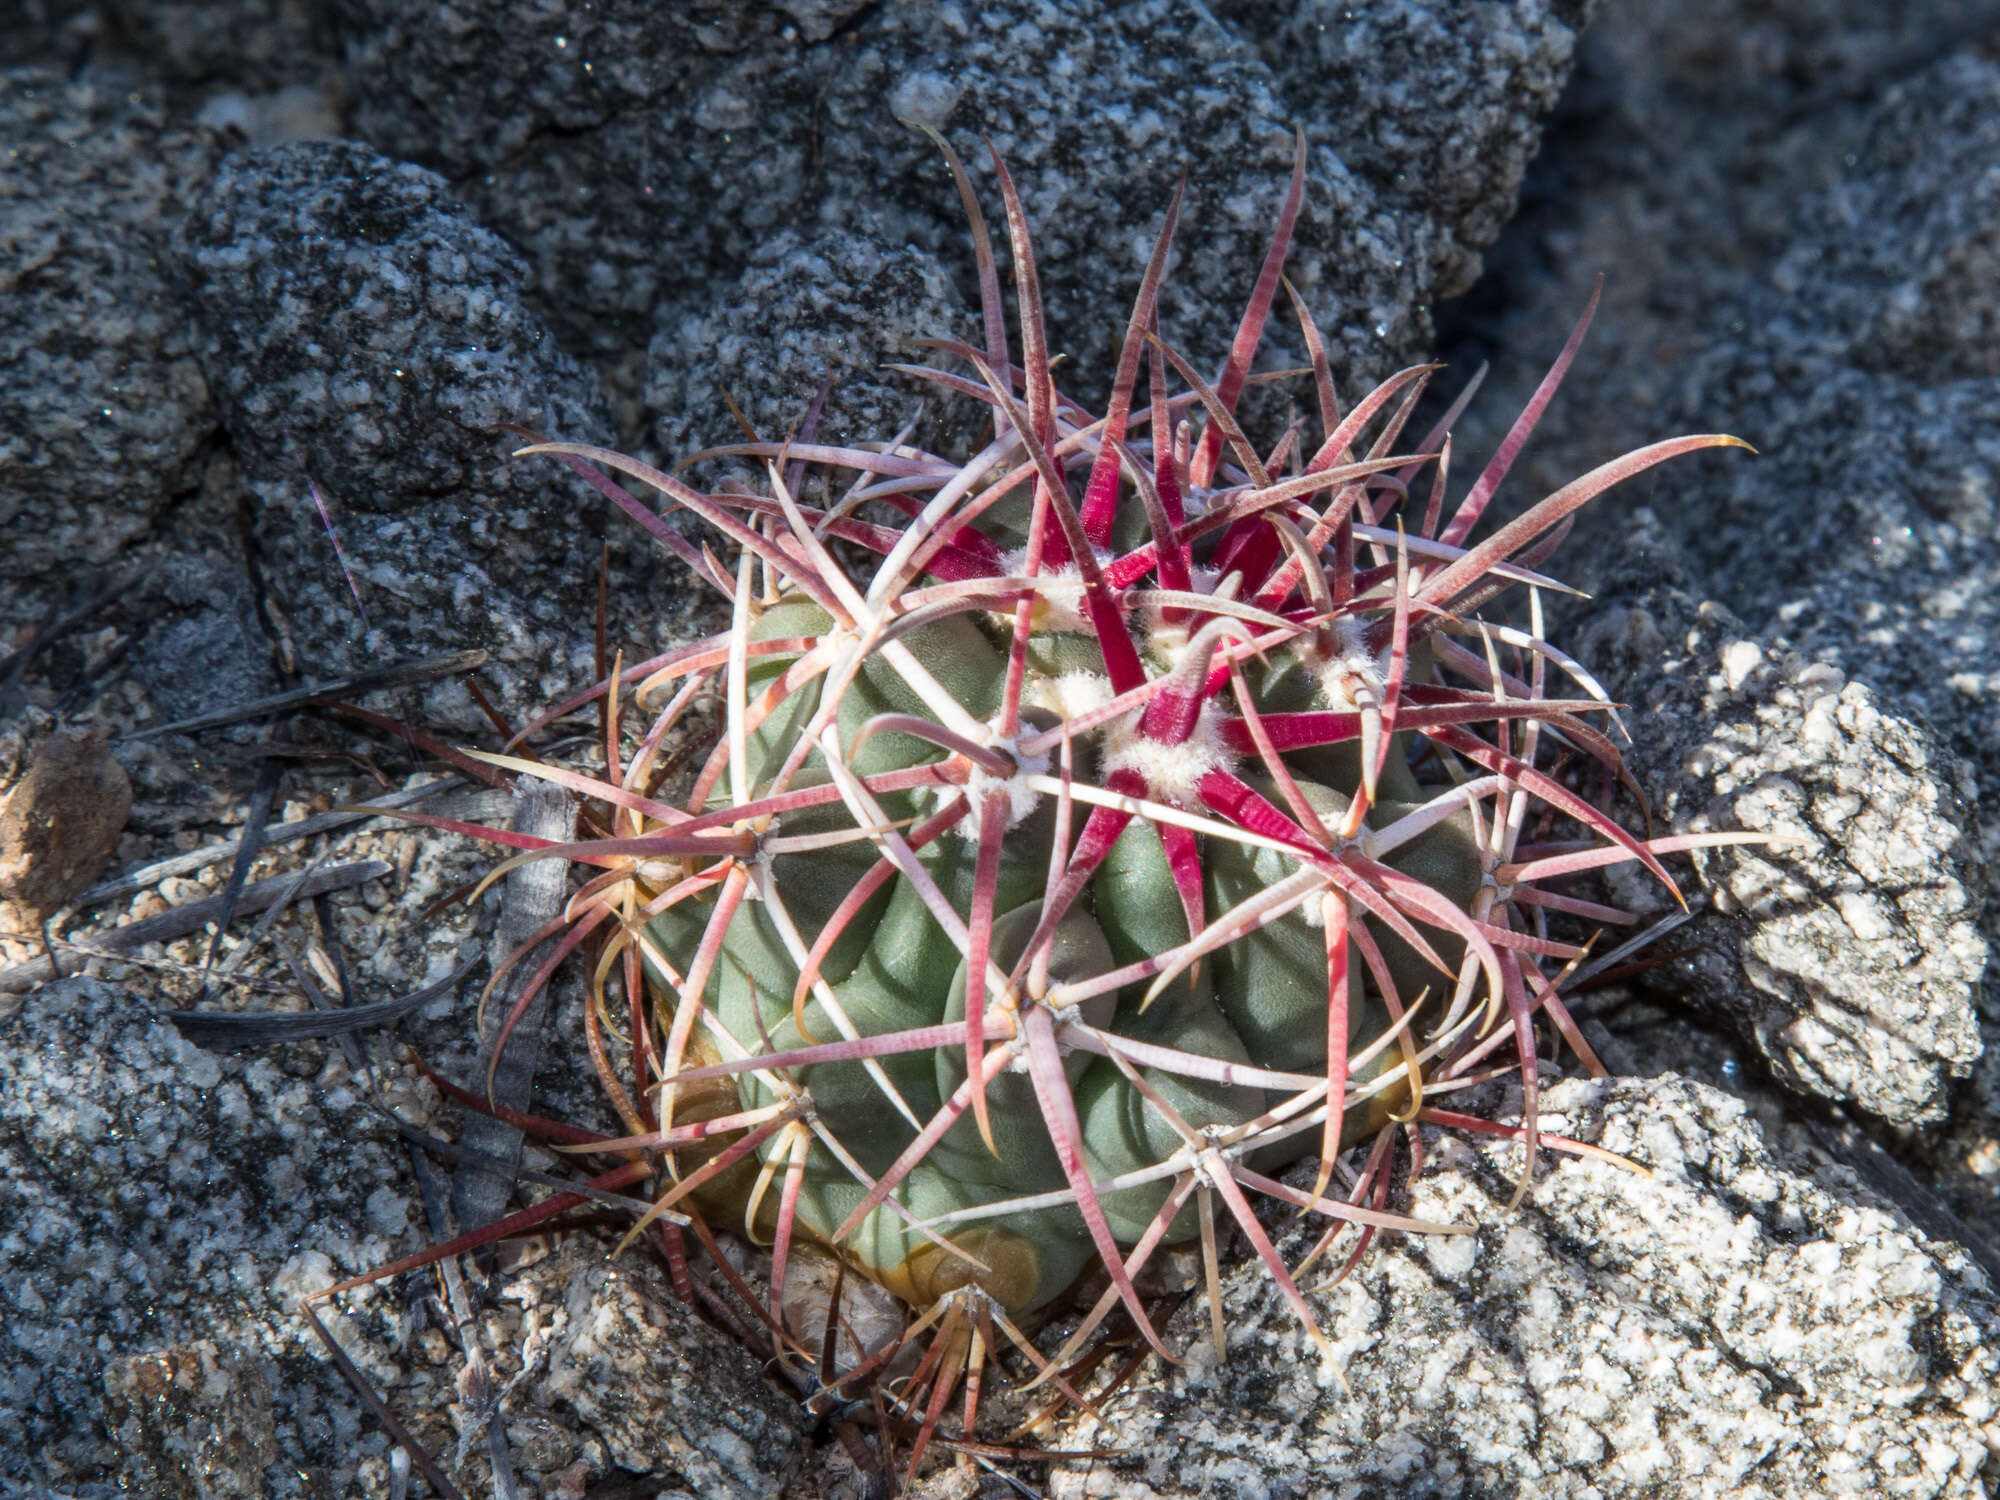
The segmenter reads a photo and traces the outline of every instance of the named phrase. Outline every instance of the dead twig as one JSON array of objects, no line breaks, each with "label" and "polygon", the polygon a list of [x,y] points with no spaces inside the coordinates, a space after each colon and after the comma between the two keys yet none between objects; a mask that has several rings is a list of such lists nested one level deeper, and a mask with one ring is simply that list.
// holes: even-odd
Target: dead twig
[{"label": "dead twig", "polygon": [[[135,894],[173,876],[181,876],[234,857],[241,846],[240,837],[208,845],[139,868],[90,888],[73,902],[74,909],[84,909]],[[260,842],[265,848],[368,821],[375,815],[355,812],[327,812],[291,822],[268,823],[261,830]],[[370,798],[370,805],[382,808],[400,808],[461,784],[458,777],[445,776],[419,786]]]},{"label": "dead twig", "polygon": [[[176,941],[220,919],[225,899],[219,896],[191,903],[93,935],[90,943],[64,942],[63,948],[89,956],[116,958],[124,952],[152,942]],[[309,873],[302,882],[294,875],[275,876],[244,887],[236,904],[236,912],[246,914],[261,912],[284,898],[309,897],[325,892],[346,889],[390,874],[392,867],[383,861],[369,860],[334,866]],[[55,963],[46,955],[0,971],[0,994],[20,991],[57,977]]]},{"label": "dead twig", "polygon": [[140,740],[171,733],[185,733],[241,722],[330,699],[450,677],[483,666],[490,653],[474,649],[394,665],[347,678],[309,686],[212,713],[137,730],[126,738]]}]

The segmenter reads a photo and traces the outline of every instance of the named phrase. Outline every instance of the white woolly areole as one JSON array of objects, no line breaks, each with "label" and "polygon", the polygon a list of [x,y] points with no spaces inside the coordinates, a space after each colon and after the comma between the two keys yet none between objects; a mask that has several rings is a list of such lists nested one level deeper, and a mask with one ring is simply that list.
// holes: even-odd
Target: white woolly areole
[{"label": "white woolly areole", "polygon": [[1218,705],[1210,701],[1201,707],[1194,729],[1186,741],[1175,745],[1164,744],[1141,735],[1139,728],[1144,709],[1133,710],[1104,726],[1101,754],[1101,774],[1107,779],[1118,770],[1131,769],[1145,780],[1154,798],[1179,803],[1195,803],[1199,782],[1211,772],[1232,767],[1237,757],[1224,745],[1221,728],[1224,716]]},{"label": "white woolly areole", "polygon": [[1061,720],[1069,721],[1108,703],[1114,695],[1108,675],[1078,670],[1052,677],[1032,676],[1023,683],[1023,701],[1025,706],[1041,709],[1054,714]]},{"label": "white woolly areole", "polygon": [[1339,647],[1331,656],[1321,657],[1316,650],[1309,653],[1322,694],[1331,711],[1352,712],[1360,706],[1353,690],[1357,682],[1365,685],[1375,703],[1380,704],[1387,679],[1389,662],[1387,650],[1378,655],[1369,651],[1366,642],[1367,627],[1363,621],[1351,616],[1344,616],[1332,622]]},{"label": "white woolly areole", "polygon": [[[1042,585],[1036,592],[1036,603],[1033,621],[1035,630],[1068,633],[1094,633],[1084,611],[1085,591],[1080,567],[1072,561],[1055,568],[1044,564],[1037,575]],[[1001,561],[1004,574],[1013,577],[1027,577],[1028,548],[1024,546],[1004,554]],[[1100,568],[1112,561],[1110,552],[1098,549],[1095,554]],[[997,617],[1010,622],[1014,613],[1010,609]]]},{"label": "white woolly areole", "polygon": [[[1034,811],[1043,795],[1028,784],[1028,777],[1049,773],[1052,763],[1051,755],[1024,755],[1018,747],[1018,739],[1003,739],[989,720],[986,744],[1003,752],[1016,763],[1017,770],[1008,777],[999,777],[975,763],[962,789],[974,809],[952,826],[951,833],[969,841],[977,840],[982,804],[997,791],[1008,797],[1007,829],[1011,829],[1026,820]],[[917,789],[919,797],[926,798],[936,807],[943,806],[962,788],[944,785]]]},{"label": "white woolly areole", "polygon": [[1305,900],[1296,911],[1307,928],[1314,930],[1322,929],[1325,924],[1323,903],[1326,892],[1316,892]]}]

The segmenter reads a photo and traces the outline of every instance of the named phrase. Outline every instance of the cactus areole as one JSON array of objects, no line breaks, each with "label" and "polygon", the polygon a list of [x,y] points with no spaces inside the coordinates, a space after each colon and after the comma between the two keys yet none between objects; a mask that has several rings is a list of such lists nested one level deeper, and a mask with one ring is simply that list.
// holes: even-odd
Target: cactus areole
[{"label": "cactus areole", "polygon": [[[605,868],[577,897],[583,931],[611,921],[599,980],[622,958],[632,992],[642,965],[654,1002],[634,1005],[631,1075],[606,1078],[634,1135],[617,1146],[668,1152],[657,1210],[729,1214],[774,1254],[777,1283],[801,1238],[816,1241],[920,1310],[979,1291],[983,1318],[1042,1308],[1096,1266],[1110,1282],[1087,1327],[1121,1304],[1158,1347],[1133,1279],[1161,1246],[1200,1236],[1213,1278],[1216,1208],[1227,1210],[1322,1349],[1311,1307],[1256,1218],[1253,1193],[1357,1229],[1433,1228],[1387,1211],[1385,1150],[1334,1182],[1338,1153],[1420,1118],[1479,1127],[1437,1101],[1498,1070],[1519,1073],[1522,1118],[1485,1128],[1545,1148],[1535,1117],[1538,1021],[1590,1059],[1559,997],[1582,946],[1550,933],[1551,911],[1600,926],[1631,917],[1545,888],[1555,877],[1631,859],[1670,884],[1659,857],[1696,839],[1640,840],[1601,808],[1620,777],[1612,709],[1586,671],[1542,638],[1543,563],[1579,506],[1620,480],[1672,455],[1736,440],[1687,436],[1628,454],[1482,528],[1501,481],[1572,357],[1584,323],[1493,459],[1453,498],[1449,411],[1427,436],[1407,428],[1432,367],[1405,369],[1344,410],[1308,309],[1290,298],[1312,368],[1288,373],[1306,415],[1259,448],[1236,421],[1305,188],[1303,143],[1276,230],[1223,370],[1210,382],[1159,337],[1156,299],[1182,197],[1169,202],[1101,415],[1056,389],[1025,217],[999,161],[1019,320],[1010,340],[994,258],[967,174],[945,149],[971,216],[986,313],[985,346],[934,342],[942,363],[909,374],[985,404],[992,437],[968,459],[936,456],[908,439],[832,447],[814,437],[816,407],[789,441],[748,441],[698,456],[760,460],[766,482],[711,491],[601,448],[542,442],[731,599],[732,627],[578,696],[637,699],[653,727],[593,788],[612,807],[613,838],[566,851]],[[720,705],[721,732],[686,798],[655,800],[660,742],[698,701]],[[641,480],[727,541],[733,565],[631,497],[610,472]],[[1319,1173],[1278,1180],[1286,1166],[1317,1156]]]}]

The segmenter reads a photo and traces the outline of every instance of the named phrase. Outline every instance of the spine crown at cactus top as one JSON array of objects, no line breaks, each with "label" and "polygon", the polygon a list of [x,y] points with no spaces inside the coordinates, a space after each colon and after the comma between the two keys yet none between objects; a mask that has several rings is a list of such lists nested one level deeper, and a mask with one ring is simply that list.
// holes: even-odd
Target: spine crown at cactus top
[{"label": "spine crown at cactus top", "polygon": [[[572,939],[603,929],[598,985],[620,964],[636,997],[630,1073],[595,1056],[638,1146],[668,1153],[656,1211],[724,1213],[773,1252],[776,1285],[810,1239],[922,1310],[973,1289],[1002,1321],[1046,1305],[1095,1266],[1110,1282],[1078,1337],[1120,1305],[1159,1348],[1134,1280],[1159,1247],[1200,1237],[1213,1286],[1217,1222],[1234,1221],[1323,1351],[1322,1328],[1253,1210],[1257,1196],[1314,1211],[1339,1229],[1432,1228],[1385,1209],[1390,1136],[1418,1118],[1511,1135],[1524,1146],[1523,1186],[1545,1139],[1536,1121],[1538,1022],[1595,1066],[1559,995],[1591,926],[1631,922],[1629,914],[1548,888],[1573,872],[1634,860],[1672,887],[1660,857],[1701,839],[1640,839],[1603,810],[1621,780],[1616,715],[1587,671],[1543,638],[1544,564],[1580,506],[1629,475],[1727,436],[1682,436],[1614,459],[1492,526],[1480,523],[1582,338],[1588,310],[1533,400],[1468,487],[1454,485],[1450,428],[1464,397],[1425,433],[1411,419],[1434,367],[1407,368],[1343,408],[1312,316],[1280,274],[1306,184],[1304,146],[1225,366],[1207,379],[1160,337],[1157,298],[1183,196],[1175,190],[1136,295],[1106,404],[1090,411],[1055,386],[1029,233],[1016,190],[996,157],[1019,321],[1010,339],[994,254],[967,172],[944,150],[971,219],[985,314],[984,347],[932,340],[943,364],[907,373],[986,408],[990,441],[966,459],[932,455],[902,436],[836,447],[815,438],[816,405],[795,435],[696,454],[760,461],[767,482],[710,492],[626,456],[578,444],[541,442],[729,598],[732,626],[563,703],[636,698],[650,731],[587,787],[611,807],[612,838],[558,850],[603,868],[576,898]],[[720,703],[721,731],[686,796],[658,800],[660,745],[700,703]],[[1235,416],[1247,386],[1288,378],[1308,413],[1260,448]],[[1506,1066],[1519,1074],[1518,1125],[1453,1114],[1450,1095]],[[1283,289],[1311,368],[1259,377],[1252,358]],[[612,473],[642,481],[735,549],[728,562],[627,493]],[[1359,1177],[1331,1190],[1342,1147],[1373,1141]]]}]

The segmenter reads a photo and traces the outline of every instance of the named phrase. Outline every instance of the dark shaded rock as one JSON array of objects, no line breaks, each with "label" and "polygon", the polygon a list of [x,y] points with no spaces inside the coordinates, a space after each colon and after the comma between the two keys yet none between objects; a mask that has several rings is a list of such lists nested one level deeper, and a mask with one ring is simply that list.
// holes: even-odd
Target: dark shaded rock
[{"label": "dark shaded rock", "polygon": [[407,655],[483,646],[493,651],[500,682],[524,702],[542,702],[582,676],[594,590],[593,503],[552,465],[508,461],[520,439],[486,429],[512,422],[572,439],[603,438],[608,425],[592,377],[565,354],[520,297],[524,267],[500,239],[475,225],[434,175],[352,146],[296,145],[231,158],[178,237],[175,250],[201,322],[202,348],[253,503],[261,558],[301,670],[340,673]]},{"label": "dark shaded rock", "polygon": [[1760,277],[1735,284],[1727,321],[1680,378],[1671,398],[1696,421],[1727,422],[1765,450],[1762,462],[1664,478],[1661,504],[1699,573],[1758,629],[1776,629],[1925,716],[1978,765],[1989,788],[2000,783],[1993,684],[2000,682],[1987,615],[2000,523],[1999,371],[1992,336],[2000,321],[2000,265],[1991,248],[2000,227],[2000,178],[1987,168],[2000,141],[1991,106],[2000,98],[2000,63],[1963,52],[1885,93],[1843,177],[1798,204],[1792,244]]},{"label": "dark shaded rock", "polygon": [[[863,244],[911,246],[957,271],[964,306],[973,302],[963,209],[934,149],[910,121],[941,128],[965,156],[1004,256],[1004,222],[986,140],[1003,156],[1021,192],[1033,234],[1053,345],[1068,357],[1067,386],[1094,401],[1176,177],[1188,173],[1189,197],[1162,306],[1166,335],[1202,363],[1220,359],[1233,332],[1282,199],[1293,153],[1293,102],[1239,35],[1202,10],[1176,6],[1068,7],[1004,25],[953,7],[890,3],[860,19],[825,90],[819,149],[823,182],[817,217],[850,229]],[[1440,181],[1421,188],[1379,183],[1350,162],[1399,149],[1392,124],[1365,109],[1338,121],[1308,112],[1309,186],[1287,273],[1316,310],[1339,376],[1352,385],[1417,356],[1428,340],[1428,302],[1464,286],[1477,268],[1473,249],[1505,219],[1538,113],[1552,98],[1568,54],[1569,30],[1549,20],[1529,61],[1505,66],[1508,48],[1495,40],[1491,67],[1469,86],[1460,77],[1466,40],[1405,53],[1412,77],[1384,73],[1412,97],[1446,95],[1451,103],[1435,110]],[[920,326],[932,297],[928,283],[886,326]],[[661,372],[688,340],[656,340],[651,389],[667,388]],[[803,402],[798,378],[771,382],[794,414]],[[1296,340],[1282,311],[1266,336],[1274,349]],[[677,432],[688,416],[665,412],[662,433]],[[759,374],[731,389],[759,396]],[[715,418],[705,428],[715,441],[731,435]],[[1441,162],[1463,147],[1446,180]]]},{"label": "dark shaded rock", "polygon": [[[1912,731],[1935,780],[1955,755],[1978,782],[1937,889],[2000,848],[1993,600],[2000,597],[2000,533],[1990,495],[2000,483],[2000,382],[1991,369],[1994,112],[2000,6],[1930,3],[1886,9],[1856,0],[1774,0],[1752,6],[1612,7],[1588,35],[1573,92],[1551,126],[1519,219],[1492,255],[1497,275],[1454,321],[1468,355],[1528,347],[1546,355],[1600,268],[1612,274],[1601,318],[1525,466],[1537,484],[1674,430],[1723,428],[1757,443],[1761,459],[1709,458],[1660,470],[1640,487],[1689,561],[1691,597],[1720,601],[1744,620],[1743,639],[1768,651],[1782,641],[1869,699],[1899,741]],[[1980,1235],[2000,1237],[2000,997],[1984,978],[1972,988],[1984,1049],[1970,1079],[1943,1099],[1950,1121],[1897,1147]],[[1629,512],[1614,498],[1579,530],[1564,576],[1593,587],[1626,550]],[[2000,910],[1979,882],[1967,915],[1991,942],[2000,932]],[[1911,771],[1882,745],[1885,785],[1903,785]],[[1524,363],[1511,378],[1520,390],[1540,372]],[[1938,1004],[1955,1010],[1962,990],[1946,985]]]},{"label": "dark shaded rock", "polygon": [[1694,564],[1755,624],[1775,628],[1932,720],[1977,765],[1988,788],[2000,785],[2000,616],[1991,584],[2000,572],[2000,374],[1993,335],[2000,329],[2000,171],[2000,62],[1962,52],[1886,94],[1851,171],[1801,205],[1795,243],[1733,308],[1744,335],[1719,337],[1689,369],[1680,400],[1692,412],[1728,414],[1769,456],[1693,493],[1677,485],[1674,507]]},{"label": "dark shaded rock", "polygon": [[272,666],[271,645],[257,620],[254,600],[241,570],[213,556],[177,555],[164,560],[154,583],[161,598],[151,611],[145,635],[134,651],[134,674],[146,690],[155,722],[166,722],[231,708],[280,691],[282,686]]},{"label": "dark shaded rock", "polygon": [[[1225,354],[1283,198],[1294,152],[1294,120],[1261,58],[1205,10],[1150,0],[1137,5],[1075,4],[996,26],[969,9],[891,2],[868,15],[826,96],[823,148],[828,193],[821,213],[885,243],[915,242],[969,272],[963,210],[933,146],[904,120],[927,122],[951,137],[972,171],[996,236],[1006,232],[986,138],[1005,160],[1024,200],[1047,306],[1052,345],[1072,357],[1071,386],[1095,401],[1175,182],[1185,170],[1190,191],[1162,304],[1162,332],[1202,367]],[[1429,339],[1433,221],[1386,200],[1346,159],[1343,142],[1308,133],[1308,189],[1287,272],[1320,320],[1339,379],[1350,385],[1412,359]],[[1274,346],[1297,338],[1288,312],[1271,320]]]},{"label": "dark shaded rock", "polygon": [[[1545,200],[1499,252],[1502,282],[1519,308],[1505,326],[1542,344],[1582,303],[1597,270],[1612,270],[1606,305],[1573,377],[1543,426],[1540,474],[1562,473],[1676,429],[1736,431],[1762,450],[1754,463],[1732,455],[1663,468],[1644,487],[1671,538],[1685,549],[1698,594],[1723,601],[1759,633],[1782,634],[1925,719],[1977,768],[1988,798],[2000,781],[1986,680],[1995,675],[1983,613],[1997,563],[2000,383],[1991,361],[2000,292],[1992,254],[2000,193],[1993,171],[2000,64],[1972,49],[1937,58],[1974,18],[1962,6],[1762,5],[1742,33],[1704,23],[1703,8],[1620,12],[1593,33],[1575,110],[1551,168],[1567,208]],[[1624,526],[1614,502],[1569,556],[1615,558]]]},{"label": "dark shaded rock", "polygon": [[[1119,1457],[1059,1467],[1049,1493],[1125,1500],[1242,1494],[1393,1493],[1429,1500],[1502,1494],[1622,1498],[1707,1493],[1812,1500],[1831,1494],[1977,1498],[1993,1473],[2000,1374],[2000,1309],[1987,1278],[1958,1245],[1930,1240],[1805,1139],[1768,1137],[1733,1098],[1670,1076],[1610,1084],[1570,1081],[1544,1092],[1544,1125],[1650,1166],[1651,1179],[1592,1160],[1544,1165],[1521,1212],[1503,1213],[1521,1164],[1518,1146],[1441,1139],[1412,1211],[1479,1226],[1473,1235],[1396,1241],[1318,1303],[1353,1393],[1324,1375],[1291,1311],[1253,1263],[1225,1282],[1230,1362],[1216,1364],[1200,1305],[1180,1316],[1184,1370],[1141,1374],[1113,1431],[1073,1425],[1066,1446],[1116,1440]],[[1293,1263],[1319,1231],[1306,1225],[1278,1240]]]},{"label": "dark shaded rock", "polygon": [[923,360],[910,341],[921,337],[976,337],[949,276],[933,258],[913,246],[890,247],[847,231],[827,229],[807,238],[787,229],[778,233],[721,301],[657,336],[649,353],[648,407],[657,413],[655,431],[660,450],[678,461],[704,442],[738,438],[721,393],[728,392],[761,436],[776,441],[795,431],[824,381],[834,382],[815,434],[822,440],[888,440],[926,403],[937,406],[940,393],[879,367],[890,361]]},{"label": "dark shaded rock", "polygon": [[106,23],[100,6],[73,0],[16,0],[8,25],[0,29],[0,66],[31,62],[69,73],[84,63],[101,43]]},{"label": "dark shaded rock", "polygon": [[[1650,794],[1660,824],[1678,831],[1745,829],[1778,835],[1785,843],[1704,851],[1694,860],[1712,909],[1671,941],[1699,951],[1654,978],[1735,1025],[1790,1088],[1859,1106],[1899,1127],[1935,1124],[1946,1118],[1952,1084],[1968,1075],[1981,1049],[1975,1006],[1989,955],[1977,918],[1992,896],[1984,859],[1966,831],[1977,825],[1978,791],[1968,768],[1937,745],[1926,726],[1899,717],[1865,686],[1775,637],[1759,639],[1720,605],[1695,603],[1655,516],[1641,510],[1626,535],[1623,555],[1574,641],[1614,699],[1629,704],[1629,768]],[[1666,892],[1642,875],[1613,879],[1621,905],[1660,917],[1672,908]]]},{"label": "dark shaded rock", "polygon": [[[431,165],[447,175],[480,219],[524,252],[532,293],[570,346],[612,366],[610,385],[629,404],[636,392],[644,346],[655,330],[656,309],[739,264],[806,200],[811,177],[813,109],[833,53],[809,45],[781,10],[738,3],[692,10],[635,0],[553,9],[531,3],[438,6],[425,0],[343,0],[355,133],[394,156]],[[620,415],[628,432],[639,424],[634,407]]]},{"label": "dark shaded rock", "polygon": [[172,501],[197,483],[200,452],[215,426],[216,413],[196,360],[190,320],[163,272],[162,243],[188,196],[201,190],[215,150],[204,135],[170,127],[158,104],[109,83],[69,82],[52,71],[29,68],[0,75],[0,135],[9,145],[7,169],[0,181],[0,412],[0,580],[27,580],[49,570],[105,561],[149,529]]},{"label": "dark shaded rock", "polygon": [[286,85],[312,82],[337,60],[337,38],[323,0],[101,0],[110,25],[110,42],[117,52],[142,61],[148,69],[184,88],[227,88],[269,93]]},{"label": "dark shaded rock", "polygon": [[1331,0],[1293,0],[1286,5],[1224,0],[1212,8],[1249,38],[1273,72],[1280,95],[1314,140],[1328,145],[1390,200],[1439,223],[1449,234],[1430,243],[1435,297],[1453,297],[1467,288],[1481,269],[1481,255],[1511,215],[1527,162],[1538,150],[1542,118],[1553,106],[1568,76],[1579,37],[1598,0],[1521,0],[1505,5],[1441,6],[1410,0],[1354,6]]},{"label": "dark shaded rock", "polygon": [[1383,161],[1403,147],[1406,129],[1372,107],[1337,119],[1282,95],[1263,59],[1205,10],[1161,3],[1071,6],[1014,14],[891,0],[880,6],[717,7],[694,14],[627,1],[560,15],[531,6],[440,11],[403,0],[348,0],[346,18],[357,131],[384,149],[439,167],[482,217],[528,254],[537,294],[564,335],[604,360],[625,429],[637,425],[635,353],[650,335],[708,312],[710,284],[774,256],[766,241],[780,226],[840,225],[884,246],[911,244],[956,268],[963,294],[971,289],[960,206],[928,142],[904,121],[923,120],[948,132],[994,199],[981,136],[991,137],[1016,172],[1037,230],[1056,337],[1092,380],[1104,372],[1107,336],[1121,321],[1175,177],[1191,173],[1190,231],[1167,303],[1168,330],[1207,362],[1225,348],[1281,196],[1299,115],[1314,146],[1310,203],[1289,272],[1318,309],[1341,374],[1352,382],[1418,356],[1429,339],[1428,302],[1462,288],[1477,267],[1474,252],[1508,211],[1537,117],[1559,84],[1571,43],[1568,25],[1542,10],[1465,25],[1404,16],[1398,97],[1429,101],[1431,182],[1380,183],[1349,160]]}]

